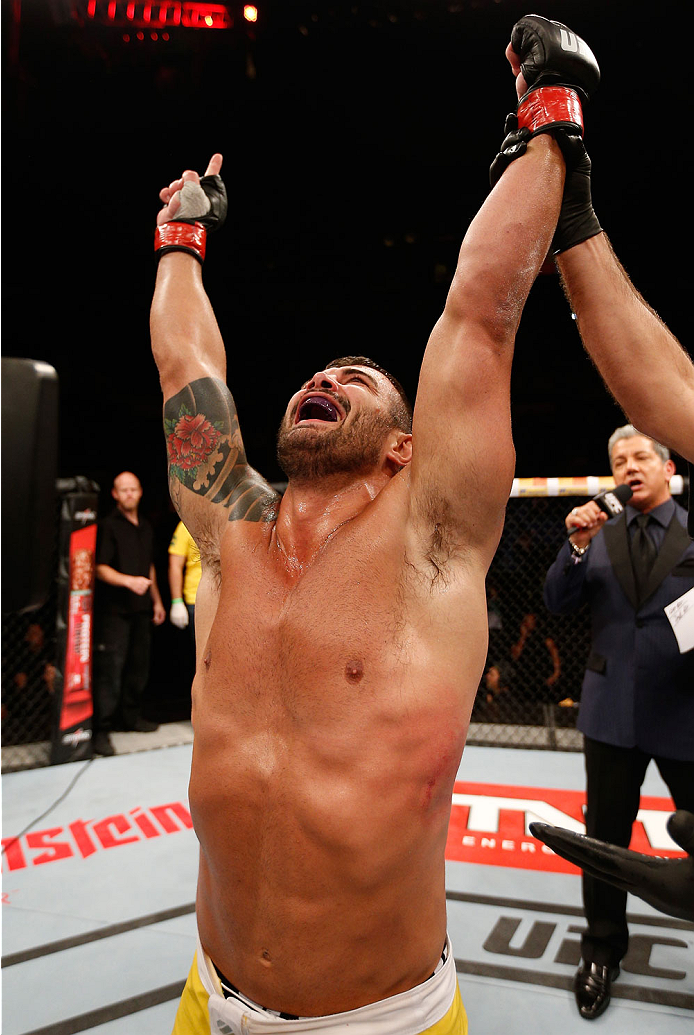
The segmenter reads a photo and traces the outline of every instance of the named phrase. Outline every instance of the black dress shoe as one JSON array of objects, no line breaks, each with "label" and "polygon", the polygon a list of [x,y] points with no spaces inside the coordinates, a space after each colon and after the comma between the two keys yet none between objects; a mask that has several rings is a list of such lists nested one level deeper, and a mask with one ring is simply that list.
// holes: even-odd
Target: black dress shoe
[{"label": "black dress shoe", "polygon": [[107,733],[102,731],[94,733],[92,739],[92,748],[93,754],[97,754],[106,757],[110,757],[115,755],[115,750]]},{"label": "black dress shoe", "polygon": [[574,990],[576,1002],[580,1015],[586,1019],[595,1019],[605,1011],[610,1001],[611,995],[611,984],[618,976],[620,972],[619,967],[601,966],[597,964],[582,961],[574,979]]}]

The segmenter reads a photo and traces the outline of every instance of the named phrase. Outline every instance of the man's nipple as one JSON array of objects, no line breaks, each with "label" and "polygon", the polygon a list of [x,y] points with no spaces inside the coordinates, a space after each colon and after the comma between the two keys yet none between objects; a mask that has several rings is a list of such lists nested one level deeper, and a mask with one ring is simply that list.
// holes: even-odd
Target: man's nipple
[{"label": "man's nipple", "polygon": [[211,661],[211,650],[208,648],[203,659],[203,662],[206,668],[209,668]]},{"label": "man's nipple", "polygon": [[345,668],[345,675],[348,682],[357,683],[362,680],[364,673],[364,669],[363,662],[359,659],[352,659],[347,661]]}]

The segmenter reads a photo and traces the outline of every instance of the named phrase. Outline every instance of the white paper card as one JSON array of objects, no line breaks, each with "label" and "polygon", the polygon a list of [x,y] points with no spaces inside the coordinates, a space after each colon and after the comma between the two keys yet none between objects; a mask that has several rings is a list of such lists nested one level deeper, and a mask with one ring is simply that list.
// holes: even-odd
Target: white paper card
[{"label": "white paper card", "polygon": [[694,648],[694,587],[687,592],[666,606],[664,610],[672,627],[678,642],[680,653],[684,653]]}]

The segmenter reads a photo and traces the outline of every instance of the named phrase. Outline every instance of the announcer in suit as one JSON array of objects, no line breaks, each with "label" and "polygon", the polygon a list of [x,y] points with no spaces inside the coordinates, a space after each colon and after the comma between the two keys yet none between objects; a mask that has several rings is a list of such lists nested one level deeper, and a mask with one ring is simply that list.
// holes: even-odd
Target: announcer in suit
[{"label": "announcer in suit", "polygon": [[[563,545],[545,580],[545,603],[553,613],[568,613],[587,603],[592,620],[592,642],[582,689],[578,727],[583,732],[587,783],[586,834],[627,848],[639,806],[640,790],[649,762],[654,759],[678,809],[694,810],[694,650],[682,654],[663,608],[694,586],[694,546],[686,532],[687,513],[670,496],[669,481],[675,469],[667,449],[628,425],[615,431],[607,444],[615,484],[628,484],[634,493],[622,514],[609,520],[593,500],[571,511],[566,518],[567,531],[575,530]],[[587,1020],[599,1016],[609,1004],[611,982],[619,973],[619,964],[627,950],[626,893],[584,874],[583,897],[588,928],[582,942],[582,962],[573,984],[580,1014]]]}]

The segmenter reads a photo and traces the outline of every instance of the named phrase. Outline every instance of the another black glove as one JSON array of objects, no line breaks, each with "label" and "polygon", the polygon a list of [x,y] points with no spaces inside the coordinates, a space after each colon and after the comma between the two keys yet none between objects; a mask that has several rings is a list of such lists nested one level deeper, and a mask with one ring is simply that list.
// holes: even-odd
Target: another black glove
[{"label": "another black glove", "polygon": [[532,835],[545,843],[559,855],[578,866],[588,875],[605,881],[623,890],[638,896],[658,910],[672,916],[694,922],[694,814],[679,809],[668,819],[667,828],[670,836],[688,854],[687,858],[671,858],[655,857],[619,847],[561,828],[542,823],[531,823],[529,828]]},{"label": "another black glove", "polygon": [[551,249],[554,254],[558,254],[602,232],[599,222],[593,208],[591,190],[591,161],[586,151],[581,138],[574,137],[572,143],[574,154],[579,157],[576,163],[569,169],[568,162],[561,209]]},{"label": "another black glove", "polygon": [[522,17],[514,26],[511,35],[511,45],[514,51],[521,59],[521,70],[529,88],[528,93],[541,86],[557,84],[574,88],[580,92],[584,100],[588,100],[596,90],[600,80],[600,70],[593,52],[583,39],[562,23],[533,14]]},{"label": "another black glove", "polygon": [[201,177],[199,185],[187,180],[181,191],[181,205],[172,221],[192,224],[198,221],[209,233],[220,228],[225,222],[228,205],[225,186],[220,175],[206,175]]},{"label": "another black glove", "polygon": [[158,227],[155,234],[155,250],[158,258],[172,251],[183,251],[193,255],[202,263],[204,260],[206,248],[206,233],[220,228],[226,219],[228,204],[224,183],[219,175],[206,175],[201,178],[199,185],[187,180],[181,191],[181,205],[174,218]]},{"label": "another black glove", "polygon": [[[514,25],[511,37],[511,46],[520,59],[521,69],[529,88],[519,102],[515,113],[507,116],[504,131],[506,136],[490,168],[490,184],[494,185],[511,162],[526,152],[528,140],[539,133],[551,132],[562,150],[568,174],[586,157],[582,143],[583,125],[581,98],[587,100],[597,87],[600,79],[600,71],[592,51],[582,39],[561,23],[535,15],[527,15]],[[575,201],[571,207],[578,207]]]}]

